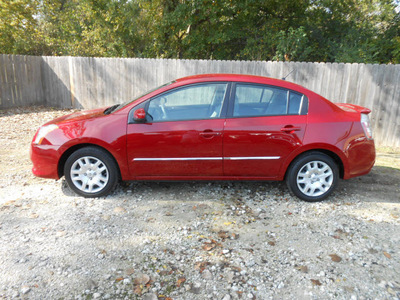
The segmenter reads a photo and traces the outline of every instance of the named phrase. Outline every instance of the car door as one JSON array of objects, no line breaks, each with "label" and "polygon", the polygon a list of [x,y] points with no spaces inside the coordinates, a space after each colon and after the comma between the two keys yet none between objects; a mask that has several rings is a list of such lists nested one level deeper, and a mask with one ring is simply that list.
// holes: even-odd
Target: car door
[{"label": "car door", "polygon": [[238,83],[233,86],[233,95],[226,122],[223,141],[224,171],[224,176],[238,176],[268,178],[272,179],[277,176],[282,163],[289,154],[302,144],[307,122],[308,99],[304,95],[285,89],[273,86],[253,84]]},{"label": "car door", "polygon": [[127,152],[128,162],[131,173],[136,179],[154,177],[152,178],[183,177],[222,176],[223,172],[222,161],[222,135],[227,106],[224,101],[228,91],[229,84],[221,82],[190,85],[172,90],[155,97],[138,106],[144,107],[147,115],[145,123],[135,123],[131,119],[127,129]]}]

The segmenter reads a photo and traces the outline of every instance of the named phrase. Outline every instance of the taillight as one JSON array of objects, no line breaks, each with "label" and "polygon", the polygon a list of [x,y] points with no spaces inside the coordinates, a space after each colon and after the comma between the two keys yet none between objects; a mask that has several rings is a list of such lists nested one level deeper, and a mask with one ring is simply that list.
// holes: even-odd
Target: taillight
[{"label": "taillight", "polygon": [[370,124],[369,116],[367,114],[363,114],[362,112],[361,117],[361,124],[364,131],[365,136],[369,139],[371,139],[373,138],[372,133],[371,122]]}]

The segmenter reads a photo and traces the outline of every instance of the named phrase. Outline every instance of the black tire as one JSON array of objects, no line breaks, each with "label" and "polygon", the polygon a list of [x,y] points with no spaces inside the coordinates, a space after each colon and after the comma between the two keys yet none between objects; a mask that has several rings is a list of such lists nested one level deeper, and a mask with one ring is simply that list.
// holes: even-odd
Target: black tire
[{"label": "black tire", "polygon": [[339,177],[339,169],[335,161],[327,155],[320,152],[309,152],[295,159],[289,167],[286,178],[286,182],[290,192],[302,200],[309,202],[315,202],[324,200],[333,192],[337,185]]},{"label": "black tire", "polygon": [[119,180],[119,174],[116,163],[111,155],[104,150],[94,147],[85,147],[73,152],[68,158],[64,166],[64,175],[69,188],[77,194],[86,198],[102,197],[112,192]]}]

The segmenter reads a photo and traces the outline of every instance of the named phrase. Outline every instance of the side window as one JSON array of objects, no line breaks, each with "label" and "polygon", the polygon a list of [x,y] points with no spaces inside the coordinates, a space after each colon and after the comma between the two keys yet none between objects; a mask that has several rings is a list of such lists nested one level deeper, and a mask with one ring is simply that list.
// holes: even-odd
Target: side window
[{"label": "side window", "polygon": [[215,118],[219,118],[221,114],[223,103],[227,89],[227,83],[209,83],[207,84],[195,85],[177,89],[157,97],[150,100],[147,111],[150,116],[152,117],[154,122],[163,121],[192,120]]},{"label": "side window", "polygon": [[289,101],[289,108],[288,113],[291,114],[300,114],[301,105],[303,100],[304,95],[293,92],[290,92]]},{"label": "side window", "polygon": [[234,117],[266,116],[296,114],[307,114],[307,108],[306,104],[308,104],[304,95],[285,89],[270,86],[262,85],[240,84],[236,84],[233,114]]}]

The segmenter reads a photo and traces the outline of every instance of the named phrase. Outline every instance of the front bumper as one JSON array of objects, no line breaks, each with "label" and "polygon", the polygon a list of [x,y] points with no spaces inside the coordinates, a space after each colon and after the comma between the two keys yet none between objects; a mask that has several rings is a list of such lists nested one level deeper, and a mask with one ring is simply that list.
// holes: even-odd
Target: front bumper
[{"label": "front bumper", "polygon": [[30,149],[30,157],[33,164],[32,172],[35,176],[39,177],[56,179],[60,179],[58,172],[58,164],[60,157],[59,146],[47,145],[40,145],[32,143]]}]

